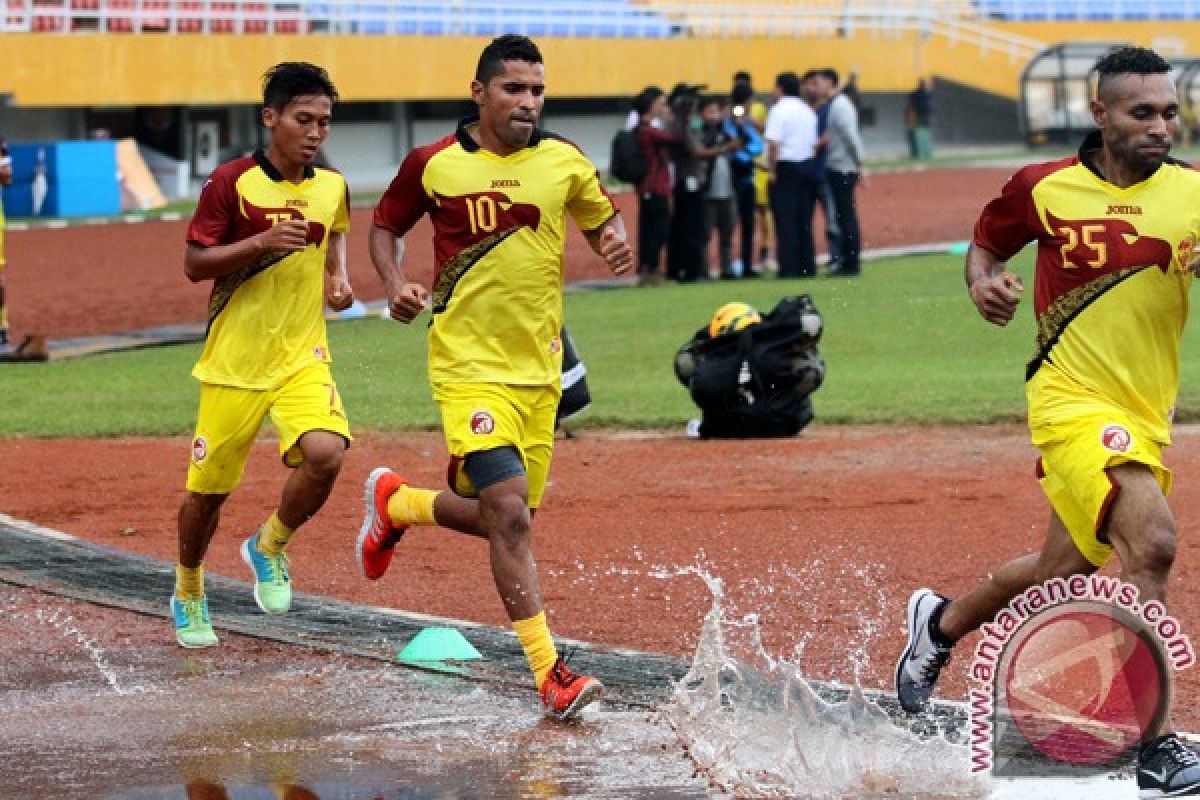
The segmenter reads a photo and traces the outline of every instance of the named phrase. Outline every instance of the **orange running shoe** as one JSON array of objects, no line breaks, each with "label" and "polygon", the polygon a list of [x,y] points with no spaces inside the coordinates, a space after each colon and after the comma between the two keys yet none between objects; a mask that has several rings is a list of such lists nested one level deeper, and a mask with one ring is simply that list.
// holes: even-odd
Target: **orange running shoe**
[{"label": "orange running shoe", "polygon": [[406,531],[408,526],[397,526],[392,523],[387,510],[388,500],[406,481],[387,467],[378,467],[371,472],[365,484],[365,513],[356,544],[357,561],[362,575],[372,581],[383,576],[389,567],[396,544]]},{"label": "orange running shoe", "polygon": [[598,698],[605,691],[602,683],[594,677],[576,674],[568,667],[565,659],[560,657],[555,663],[542,685],[540,692],[545,711],[557,720],[562,721],[574,718],[586,706]]}]

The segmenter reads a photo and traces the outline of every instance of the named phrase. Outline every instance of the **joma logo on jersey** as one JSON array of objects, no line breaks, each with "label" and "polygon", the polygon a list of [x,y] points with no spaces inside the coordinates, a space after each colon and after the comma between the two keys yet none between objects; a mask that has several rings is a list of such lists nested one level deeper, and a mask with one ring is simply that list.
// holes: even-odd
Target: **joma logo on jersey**
[{"label": "joma logo on jersey", "polygon": [[520,181],[516,179],[493,179],[491,183],[491,189],[518,188],[521,186]]},{"label": "joma logo on jersey", "polygon": [[285,201],[285,207],[290,208],[306,208],[310,205],[307,200],[302,198],[290,198]]},{"label": "joma logo on jersey", "polygon": [[1109,204],[1106,215],[1142,215],[1142,210],[1140,206],[1132,205]]}]

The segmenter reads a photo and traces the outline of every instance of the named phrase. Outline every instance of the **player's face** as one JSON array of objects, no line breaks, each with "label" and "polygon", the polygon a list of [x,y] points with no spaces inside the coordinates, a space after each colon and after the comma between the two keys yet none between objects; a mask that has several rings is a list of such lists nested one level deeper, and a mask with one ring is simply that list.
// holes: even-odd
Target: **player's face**
[{"label": "player's face", "polygon": [[1137,170],[1151,172],[1163,163],[1169,152],[1173,138],[1179,127],[1177,95],[1174,84],[1167,74],[1140,75],[1116,75],[1106,83],[1101,98],[1093,104],[1093,111],[1097,124],[1101,127],[1106,147],[1122,162]]},{"label": "player's face", "polygon": [[537,126],[544,104],[544,65],[515,60],[503,62],[504,72],[493,76],[485,85],[475,80],[472,84],[472,95],[480,110],[480,126],[508,149],[515,151],[526,146]]},{"label": "player's face", "polygon": [[296,96],[281,112],[269,107],[263,109],[263,122],[270,132],[272,148],[289,163],[305,165],[312,163],[330,130],[333,104],[330,97],[323,95]]}]

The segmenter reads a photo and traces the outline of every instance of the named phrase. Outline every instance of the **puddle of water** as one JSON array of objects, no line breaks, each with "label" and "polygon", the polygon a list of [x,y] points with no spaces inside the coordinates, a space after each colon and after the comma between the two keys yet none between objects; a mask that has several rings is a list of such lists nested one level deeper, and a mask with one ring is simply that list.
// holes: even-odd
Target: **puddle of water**
[{"label": "puddle of water", "polygon": [[0,798],[139,800],[157,798],[308,800],[312,798],[701,798],[709,796],[667,722],[657,715],[599,706],[575,725],[558,725],[543,717],[535,692],[473,684],[454,677],[226,635],[220,648],[192,653],[176,648],[162,621],[0,585],[0,640],[5,641],[6,657],[0,667]]}]

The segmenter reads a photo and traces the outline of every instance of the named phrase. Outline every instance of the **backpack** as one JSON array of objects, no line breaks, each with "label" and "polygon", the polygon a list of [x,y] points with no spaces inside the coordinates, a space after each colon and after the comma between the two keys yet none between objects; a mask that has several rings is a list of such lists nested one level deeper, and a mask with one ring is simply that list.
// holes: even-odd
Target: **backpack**
[{"label": "backpack", "polygon": [[623,182],[631,184],[637,184],[645,178],[649,170],[649,163],[638,144],[637,130],[619,130],[612,140],[609,169],[610,175]]},{"label": "backpack", "polygon": [[699,433],[702,438],[741,438],[784,437],[798,434],[814,417],[811,395],[822,384],[827,366],[816,349],[824,324],[809,294],[785,297],[760,322],[735,332],[712,337],[705,326],[677,352],[674,365],[676,375],[703,413]]}]

